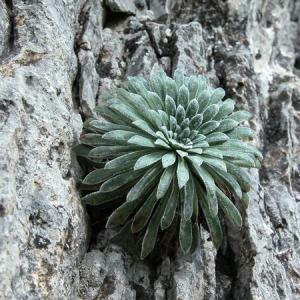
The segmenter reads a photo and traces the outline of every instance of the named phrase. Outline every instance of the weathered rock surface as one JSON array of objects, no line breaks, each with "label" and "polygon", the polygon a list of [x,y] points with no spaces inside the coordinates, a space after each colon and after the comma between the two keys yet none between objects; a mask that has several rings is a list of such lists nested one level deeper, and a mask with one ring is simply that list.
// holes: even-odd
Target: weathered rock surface
[{"label": "weathered rock surface", "polygon": [[[300,299],[300,120],[300,0],[194,1],[74,1],[67,0],[42,2],[9,0],[0,3],[0,129],[2,141],[0,151],[0,296],[4,299],[266,299]],[[261,169],[250,173],[253,183],[249,208],[243,212],[244,226],[240,232],[235,231],[225,220],[227,237],[219,250],[214,249],[207,232],[203,233],[201,246],[196,253],[190,256],[177,251],[173,256],[163,256],[161,261],[140,261],[134,247],[112,245],[109,239],[113,231],[103,230],[90,241],[90,227],[85,209],[81,204],[75,183],[82,174],[70,149],[78,140],[83,120],[93,115],[93,106],[102,102],[100,95],[122,85],[126,76],[147,74],[162,66],[170,76],[176,68],[183,69],[187,75],[206,74],[212,86],[223,86],[228,96],[236,100],[237,106],[251,111],[253,115],[248,124],[259,133],[255,142],[265,155]]]},{"label": "weathered rock surface", "polygon": [[6,1],[1,6],[1,15],[7,10],[11,15],[8,28],[15,28],[2,33],[15,36],[1,39],[1,43],[4,48],[0,68],[1,83],[0,94],[0,124],[1,128],[0,171],[0,299],[72,299],[76,296],[79,283],[79,264],[87,248],[88,240],[88,228],[85,210],[80,204],[80,198],[76,188],[76,179],[78,171],[71,148],[81,131],[82,121],[74,106],[72,94],[72,85],[77,72],[77,58],[73,49],[78,17],[82,4],[79,0],[76,5],[71,1],[61,1],[60,4],[49,1],[47,6],[41,3],[26,4],[22,1]]}]

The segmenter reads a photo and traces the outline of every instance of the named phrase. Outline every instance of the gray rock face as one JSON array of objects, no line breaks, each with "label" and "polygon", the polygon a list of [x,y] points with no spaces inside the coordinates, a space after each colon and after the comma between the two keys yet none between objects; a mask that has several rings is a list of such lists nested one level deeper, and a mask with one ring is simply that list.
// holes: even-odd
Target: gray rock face
[{"label": "gray rock face", "polygon": [[[12,10],[13,16],[13,24],[15,32],[14,43],[1,62],[0,71],[1,80],[0,97],[0,118],[2,143],[0,149],[0,283],[1,299],[66,299],[76,297],[79,280],[78,265],[86,250],[88,234],[87,218],[84,209],[80,204],[79,195],[76,189],[76,179],[78,172],[71,149],[81,130],[82,122],[72,100],[72,86],[77,70],[77,58],[73,50],[73,44],[78,16],[81,4],[74,5],[65,1],[58,4],[48,2],[49,6],[38,4],[30,4],[24,5],[23,1],[15,1]],[[1,40],[2,45],[6,47],[5,40]]]},{"label": "gray rock face", "polygon": [[1,2],[0,5],[0,42],[1,40],[0,47],[0,57],[1,55],[2,57],[4,50],[9,51],[10,50],[9,40],[10,29],[11,27],[9,21],[9,12],[11,8],[5,5],[4,2]]},{"label": "gray rock face", "polygon": [[[300,107],[300,45],[300,0],[220,1],[138,1],[25,1],[18,0],[0,2],[0,129],[2,141],[0,151],[0,297],[6,299],[224,299],[300,299],[300,175],[299,171]],[[237,107],[251,111],[253,116],[248,123],[259,133],[255,142],[264,154],[262,169],[250,172],[253,183],[248,210],[241,209],[244,219],[242,231],[236,231],[224,220],[226,237],[218,252],[213,246],[208,233],[203,230],[201,247],[192,255],[185,255],[179,250],[169,255],[139,261],[138,252],[130,242],[123,247],[112,244],[109,239],[114,231],[91,228],[85,208],[81,205],[76,183],[83,175],[71,150],[72,146],[78,142],[83,120],[93,115],[94,106],[101,103],[101,95],[122,84],[126,76],[146,75],[162,66],[170,76],[176,68],[183,69],[187,75],[205,74],[212,86],[223,86],[228,96],[234,99]]]}]

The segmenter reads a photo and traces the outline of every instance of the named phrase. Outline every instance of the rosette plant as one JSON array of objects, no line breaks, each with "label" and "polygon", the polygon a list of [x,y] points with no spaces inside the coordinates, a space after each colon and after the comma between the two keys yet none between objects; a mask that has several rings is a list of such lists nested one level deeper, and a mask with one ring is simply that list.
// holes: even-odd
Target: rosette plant
[{"label": "rosette plant", "polygon": [[158,237],[158,232],[163,232],[175,223],[180,245],[184,252],[192,252],[199,246],[201,220],[205,219],[206,225],[210,232],[214,244],[218,248],[222,242],[223,234],[218,212],[220,208],[235,227],[240,229],[242,225],[242,218],[234,203],[240,200],[246,208],[251,181],[243,168],[259,167],[261,154],[255,147],[243,142],[244,138],[252,138],[256,133],[248,127],[241,126],[240,122],[250,117],[249,112],[241,110],[234,112],[235,103],[232,99],[222,100],[225,95],[223,88],[207,88],[205,76],[197,76],[185,77],[182,71],[177,70],[174,74],[174,80],[161,71],[147,77],[129,77],[126,88],[116,89],[115,94],[104,96],[107,105],[94,108],[103,119],[88,119],[84,124],[85,129],[81,137],[81,144],[74,149],[77,154],[84,157],[94,168],[83,180],[84,187],[97,190],[83,197],[82,202],[91,205],[109,204],[117,207],[108,218],[106,228],[123,226],[117,236],[131,232],[140,234],[142,238],[141,258],[145,258],[153,249]]}]

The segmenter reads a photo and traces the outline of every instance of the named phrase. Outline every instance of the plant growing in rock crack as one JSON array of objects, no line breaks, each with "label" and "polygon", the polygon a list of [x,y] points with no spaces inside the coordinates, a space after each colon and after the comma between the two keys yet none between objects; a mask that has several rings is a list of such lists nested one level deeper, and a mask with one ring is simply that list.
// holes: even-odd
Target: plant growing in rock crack
[{"label": "plant growing in rock crack", "polygon": [[[140,233],[142,240],[141,258],[145,258],[153,249],[156,243],[158,233],[167,230],[173,223],[178,230],[180,246],[184,252],[193,252],[198,247],[200,238],[200,220],[204,218],[215,246],[219,247],[222,241],[223,235],[218,213],[219,206],[234,226],[240,230],[242,223],[241,215],[232,201],[241,201],[246,208],[248,204],[248,192],[250,188],[250,179],[241,167],[259,167],[261,154],[256,148],[243,142],[244,137],[255,137],[255,132],[248,127],[242,127],[239,123],[251,116],[246,110],[233,112],[235,103],[232,99],[222,100],[225,94],[222,88],[213,89],[206,86],[205,76],[197,76],[185,77],[182,71],[176,70],[173,79],[160,71],[146,79],[141,77],[130,77],[126,89],[119,88],[114,95],[104,96],[108,106],[94,108],[106,121],[90,119],[84,123],[84,131],[81,137],[81,144],[73,148],[78,155],[82,156],[95,168],[83,179],[83,184],[91,189],[100,189],[83,197],[82,202],[91,205],[118,205],[106,222],[106,228],[124,226],[115,238],[132,233]],[[127,199],[120,203],[120,196]]]}]

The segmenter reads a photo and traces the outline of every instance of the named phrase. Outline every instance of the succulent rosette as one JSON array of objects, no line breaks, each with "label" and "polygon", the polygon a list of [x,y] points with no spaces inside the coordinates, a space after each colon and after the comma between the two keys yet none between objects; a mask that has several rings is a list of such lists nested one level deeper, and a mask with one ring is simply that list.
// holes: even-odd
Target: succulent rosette
[{"label": "succulent rosette", "polygon": [[103,97],[107,105],[94,108],[105,121],[91,118],[84,123],[85,130],[81,137],[81,144],[74,149],[77,154],[84,157],[95,168],[83,179],[83,184],[97,190],[83,197],[82,202],[91,205],[116,204],[116,208],[109,217],[106,224],[107,228],[123,226],[118,236],[127,232],[142,233],[142,243],[141,258],[145,258],[153,249],[156,243],[158,232],[167,230],[175,221],[180,245],[184,252],[193,252],[198,247],[200,239],[200,220],[203,215],[214,243],[218,249],[222,241],[223,235],[218,213],[220,208],[235,227],[240,229],[242,225],[242,218],[234,203],[240,200],[246,208],[251,182],[247,174],[242,168],[259,167],[261,155],[257,148],[244,142],[244,138],[252,138],[256,135],[253,130],[240,124],[244,120],[250,117],[250,113],[242,110],[234,112],[235,102],[231,99],[222,100],[225,95],[223,88],[214,89],[207,87],[205,76],[184,76],[183,71],[175,70],[173,80],[162,71],[151,75],[147,78],[139,77],[129,77],[126,88],[116,89],[115,94]]}]

